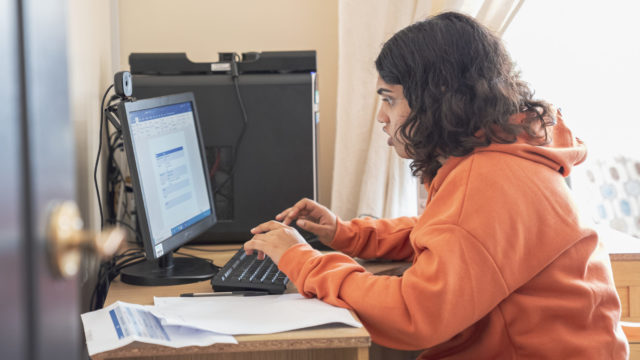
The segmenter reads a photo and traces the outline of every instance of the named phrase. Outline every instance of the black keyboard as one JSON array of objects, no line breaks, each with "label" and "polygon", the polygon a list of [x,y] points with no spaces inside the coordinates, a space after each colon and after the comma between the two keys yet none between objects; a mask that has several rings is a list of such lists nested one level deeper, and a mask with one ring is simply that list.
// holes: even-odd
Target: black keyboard
[{"label": "black keyboard", "polygon": [[257,250],[251,255],[246,255],[244,249],[240,249],[218,272],[211,280],[212,287],[214,291],[263,291],[272,294],[280,294],[284,292],[289,281],[285,274],[280,271],[277,266],[271,259],[267,257],[263,260],[257,260]]},{"label": "black keyboard", "polygon": [[[214,291],[263,291],[273,294],[279,294],[283,293],[289,280],[284,273],[280,272],[276,264],[268,257],[263,260],[257,260],[257,251],[252,255],[246,255],[244,249],[240,249],[218,272],[211,280],[212,287]],[[295,229],[315,248],[321,250],[332,250],[320,242],[315,234],[311,233],[300,228],[294,223],[288,225]]]}]

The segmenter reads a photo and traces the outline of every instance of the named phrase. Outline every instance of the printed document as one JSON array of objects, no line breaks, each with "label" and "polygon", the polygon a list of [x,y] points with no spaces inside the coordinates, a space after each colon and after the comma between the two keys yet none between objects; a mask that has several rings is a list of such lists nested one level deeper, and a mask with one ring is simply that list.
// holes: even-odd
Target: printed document
[{"label": "printed document", "polygon": [[234,337],[226,334],[219,334],[178,324],[174,325],[165,325],[149,311],[154,306],[146,306],[121,302],[117,302],[107,307],[81,315],[89,355],[115,349],[129,344],[136,341],[173,347],[175,348],[187,346],[206,346],[218,343],[237,343]]},{"label": "printed document", "polygon": [[155,316],[161,319],[163,324],[172,325],[186,325],[208,331],[233,335],[244,334],[264,334],[280,332],[333,323],[340,323],[356,327],[362,327],[361,323],[355,319],[347,309],[336,307],[323,302],[316,298],[306,298],[297,293],[293,294],[254,296],[224,296],[202,297],[158,297],[154,298],[155,307],[149,309]]}]

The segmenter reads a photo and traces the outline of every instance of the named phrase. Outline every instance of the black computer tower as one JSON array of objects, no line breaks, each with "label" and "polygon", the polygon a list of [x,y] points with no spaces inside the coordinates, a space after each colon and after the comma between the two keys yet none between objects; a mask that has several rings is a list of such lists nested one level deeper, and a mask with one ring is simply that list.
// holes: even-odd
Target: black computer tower
[{"label": "black computer tower", "polygon": [[[291,69],[290,65],[272,62],[261,68],[256,66],[244,71],[241,62],[237,78],[238,88],[246,113],[246,126],[231,71],[206,71],[214,66],[189,70],[187,65],[183,71],[178,61],[175,67],[164,61],[162,71],[155,71],[152,66],[135,65],[135,53],[130,58],[134,98],[139,99],[192,91],[195,96],[209,168],[218,223],[194,242],[203,243],[235,243],[247,241],[252,236],[248,231],[262,222],[273,219],[275,215],[304,197],[317,199],[316,125],[318,120],[318,97],[316,85],[315,56],[313,51],[313,66],[309,65],[309,52],[305,52],[306,65]],[[145,54],[143,60],[153,65],[153,55]],[[244,128],[244,133],[236,148],[236,144]],[[234,152],[238,153],[234,164]],[[292,53],[288,52],[290,64]]]}]

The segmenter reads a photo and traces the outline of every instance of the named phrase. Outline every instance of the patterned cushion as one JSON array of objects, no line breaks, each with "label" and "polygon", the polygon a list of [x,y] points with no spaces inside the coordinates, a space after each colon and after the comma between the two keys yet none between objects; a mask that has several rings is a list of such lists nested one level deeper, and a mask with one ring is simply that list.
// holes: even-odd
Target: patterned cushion
[{"label": "patterned cushion", "polygon": [[617,156],[609,159],[595,159],[576,167],[571,180],[572,186],[575,190],[576,200],[579,206],[586,207],[586,215],[596,222],[636,237],[640,237],[640,161],[623,156]]}]

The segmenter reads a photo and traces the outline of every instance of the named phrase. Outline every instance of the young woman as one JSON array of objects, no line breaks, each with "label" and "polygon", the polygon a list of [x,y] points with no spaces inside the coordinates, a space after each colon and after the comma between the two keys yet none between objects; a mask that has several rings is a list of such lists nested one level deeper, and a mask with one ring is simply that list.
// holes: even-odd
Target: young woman
[{"label": "young woman", "polygon": [[[384,101],[377,117],[389,137],[388,142],[401,157],[412,159],[412,171],[426,181],[429,197],[424,213],[417,218],[339,220],[330,210],[306,198],[276,216],[276,220],[262,224],[252,230],[254,237],[244,245],[247,252],[258,251],[271,257],[304,295],[316,297],[328,303],[354,310],[376,343],[398,349],[425,349],[420,358],[483,359],[625,359],[629,348],[619,325],[620,305],[612,279],[609,260],[594,231],[581,225],[564,180],[574,166],[585,159],[586,149],[565,126],[560,115],[546,102],[532,99],[532,90],[520,79],[500,39],[470,17],[455,13],[444,13],[403,29],[385,43],[375,63],[379,76],[377,91]],[[413,265],[400,277],[377,276],[367,272],[349,256],[410,260]],[[322,254],[310,247],[290,225],[293,220],[303,229],[316,233],[322,242],[343,253]]]}]

